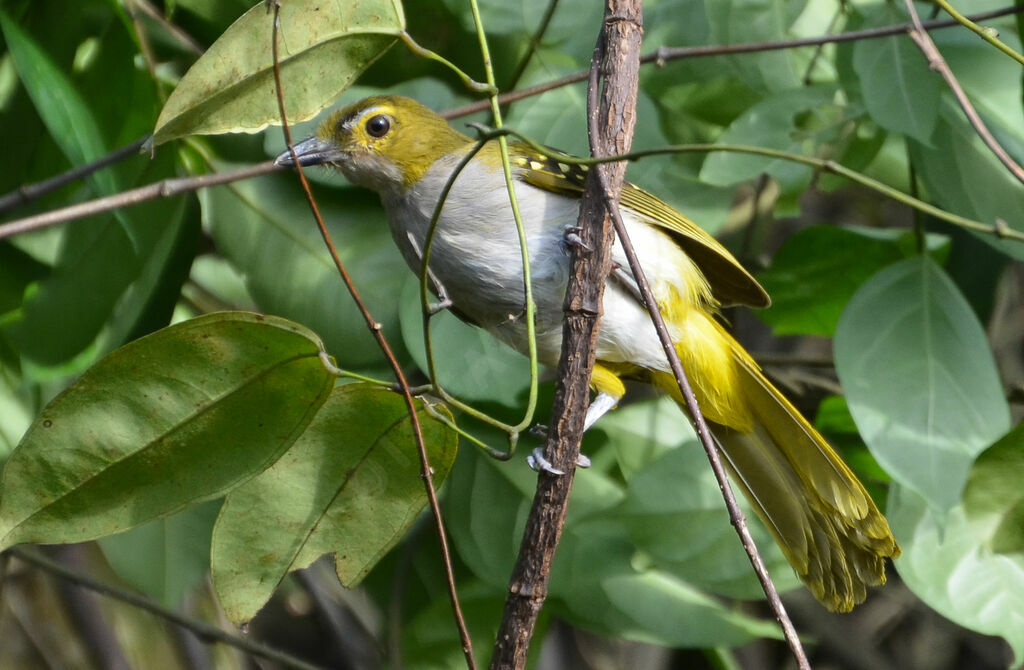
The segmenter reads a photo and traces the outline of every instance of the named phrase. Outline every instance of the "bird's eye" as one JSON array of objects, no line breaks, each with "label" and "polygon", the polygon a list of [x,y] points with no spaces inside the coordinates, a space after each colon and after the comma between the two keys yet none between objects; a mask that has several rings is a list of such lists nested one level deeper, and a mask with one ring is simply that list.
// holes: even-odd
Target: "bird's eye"
[{"label": "bird's eye", "polygon": [[365,127],[368,134],[373,137],[380,138],[386,135],[389,131],[391,127],[391,120],[385,115],[380,114],[372,117],[366,122]]}]

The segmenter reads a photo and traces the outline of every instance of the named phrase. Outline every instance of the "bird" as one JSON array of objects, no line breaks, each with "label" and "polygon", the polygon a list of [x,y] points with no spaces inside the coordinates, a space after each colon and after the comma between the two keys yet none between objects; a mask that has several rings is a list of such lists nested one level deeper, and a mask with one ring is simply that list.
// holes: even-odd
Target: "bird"
[{"label": "bird", "polygon": [[[825,439],[764,375],[756,362],[721,323],[721,308],[733,305],[768,307],[768,293],[725,247],[676,209],[634,184],[624,183],[619,210],[727,470],[811,593],[829,610],[845,613],[866,599],[867,587],[885,584],[885,559],[899,557],[900,549],[885,518],[859,480]],[[332,112],[312,135],[275,159],[280,166],[326,166],[379,195],[394,241],[411,270],[420,271],[428,228],[449,179],[477,143],[432,110],[411,98],[390,95],[370,97]],[[497,140],[490,140],[467,162],[454,180],[441,208],[429,260],[430,276],[460,319],[485,330],[523,354],[528,350],[522,258]],[[540,362],[556,366],[562,342],[563,303],[572,259],[567,247],[574,235],[587,168],[517,141],[508,143],[509,160],[527,243],[535,310],[536,346]],[[606,284],[591,387],[595,394],[584,421],[588,427],[626,395],[624,380],[643,381],[668,393],[683,408],[683,399],[619,243],[612,245],[612,272]]]}]

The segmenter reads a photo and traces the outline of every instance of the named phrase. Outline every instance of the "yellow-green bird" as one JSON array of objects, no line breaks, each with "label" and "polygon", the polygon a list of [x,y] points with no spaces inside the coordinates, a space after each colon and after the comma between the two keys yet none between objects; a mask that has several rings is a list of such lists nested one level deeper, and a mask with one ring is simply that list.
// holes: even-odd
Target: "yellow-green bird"
[{"label": "yellow-green bird", "polygon": [[[819,433],[765,377],[753,359],[715,318],[723,305],[769,306],[769,297],[761,286],[720,243],[663,201],[629,183],[620,195],[623,218],[700,405],[731,475],[779,543],[792,566],[814,594],[830,610],[847,611],[866,597],[866,587],[885,583],[885,558],[898,556],[900,551],[886,520],[856,477]],[[294,146],[300,164],[335,166],[351,181],[380,194],[394,240],[411,269],[419,271],[426,232],[443,188],[459,162],[476,143],[427,107],[402,96],[370,97],[331,114],[314,136]],[[430,257],[430,269],[462,319],[484,329],[521,352],[527,352],[524,281],[518,237],[503,176],[497,141],[489,142],[460,173],[444,203]],[[541,363],[557,365],[562,338],[563,303],[570,267],[565,241],[576,225],[585,170],[543,156],[522,143],[510,143],[511,164],[528,247],[536,312],[537,345]],[[596,394],[586,417],[589,426],[625,394],[623,379],[647,381],[682,401],[664,353],[618,243],[613,249],[613,272],[606,287],[592,386]],[[292,165],[290,153],[278,157],[279,164]]]}]

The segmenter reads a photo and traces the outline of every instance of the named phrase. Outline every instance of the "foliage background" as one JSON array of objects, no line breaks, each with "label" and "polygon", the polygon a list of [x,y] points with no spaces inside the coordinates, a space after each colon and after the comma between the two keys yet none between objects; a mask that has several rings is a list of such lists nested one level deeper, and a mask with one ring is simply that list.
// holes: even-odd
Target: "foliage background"
[{"label": "foliage background", "polygon": [[[628,175],[724,239],[761,278],[775,302],[766,313],[726,315],[749,348],[816,419],[886,506],[904,553],[890,583],[852,616],[827,616],[799,588],[786,598],[800,629],[818,639],[812,650],[818,667],[1003,667],[1024,658],[1021,504],[1021,415],[1022,243],[961,230],[832,176],[787,162],[724,152],[693,152],[632,163]],[[255,309],[294,320],[316,331],[345,370],[386,378],[386,368],[330,265],[292,175],[278,174],[140,205],[0,242],[0,459],[7,456],[48,401],[105,354],[166,324],[222,308]],[[604,419],[584,443],[596,466],[578,479],[536,657],[552,667],[784,667],[787,658],[756,602],[758,592],[686,423],[673,406],[636,388],[636,402]],[[832,46],[680,60],[643,69],[636,148],[685,143],[749,144],[829,158],[961,216],[1024,230],[1024,189],[979,143],[941,82],[903,35]],[[85,163],[150,132],[167,95],[197,55],[169,25],[208,47],[251,2],[179,0],[156,7],[157,20],[131,1],[7,1],[3,5],[4,54],[0,62],[1,194]],[[451,667],[460,663],[429,526],[421,521],[355,592],[342,591],[321,563],[286,584],[248,630],[332,667],[373,667],[400,657],[409,667]],[[2,667],[110,667],[107,652],[143,665],[239,667],[245,663],[222,647],[203,648],[133,611],[102,602],[109,643],[73,615],[81,596],[8,559],[0,624]],[[462,596],[481,656],[486,658],[533,485],[521,460],[498,464],[465,443],[443,493]],[[666,0],[645,3],[647,53],[657,47],[767,41],[901,23],[907,19],[901,4],[815,0]],[[206,620],[223,621],[204,583],[216,501],[72,552],[80,568],[126,584]],[[376,199],[328,173],[317,173],[317,196],[347,266],[408,370],[425,369],[415,281],[393,248]],[[503,91],[538,84],[587,67],[602,13],[593,1],[482,2],[483,19]],[[284,148],[279,132],[198,138],[163,145],[5,214],[11,217],[44,211],[173,176],[224,170],[272,157]],[[462,398],[504,419],[518,419],[528,375],[515,355],[444,314],[434,326],[443,384]],[[932,35],[996,137],[1018,161],[1024,160],[1021,67],[959,26]],[[374,64],[338,104],[383,90],[406,93],[441,111],[472,100],[452,73],[398,46]],[[506,123],[543,143],[585,154],[583,84],[518,101],[507,108]],[[409,33],[480,80],[483,76],[472,18],[463,2],[405,2]],[[760,545],[782,589],[797,583],[763,531]],[[1012,17],[990,22],[1019,51],[1019,26]],[[975,0],[957,6],[964,13],[997,8],[999,3]],[[463,425],[496,446],[502,437],[463,419]],[[555,8],[539,42],[533,39],[549,7]]]}]

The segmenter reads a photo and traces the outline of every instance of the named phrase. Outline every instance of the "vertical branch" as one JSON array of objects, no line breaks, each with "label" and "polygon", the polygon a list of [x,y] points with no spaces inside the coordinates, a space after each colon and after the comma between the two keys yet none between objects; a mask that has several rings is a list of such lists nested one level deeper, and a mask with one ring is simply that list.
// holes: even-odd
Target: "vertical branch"
[{"label": "vertical branch", "polygon": [[471,639],[458,597],[447,535],[439,502],[433,480],[433,470],[430,465],[415,401],[403,371],[382,331],[381,324],[375,320],[356,289],[334,246],[293,145],[285,107],[281,75],[278,40],[281,0],[273,0],[272,46],[274,83],[284,136],[301,185],[323,241],[341,278],[393,372],[407,407],[421,467],[421,475],[438,538],[446,585],[468,670],[476,670]]},{"label": "vertical branch", "polygon": [[[552,422],[545,448],[545,459],[566,475],[538,474],[538,486],[510,584],[502,621],[496,641],[491,668],[523,668],[539,612],[546,598],[550,571],[563,527],[589,396],[589,379],[595,359],[595,349],[605,280],[610,269],[612,233],[599,182],[591,174],[581,203],[580,220],[584,245],[594,251],[575,255],[564,307],[566,314]],[[590,106],[588,114],[599,119],[602,137],[590,137],[594,155],[612,155],[629,151],[634,127],[642,25],[641,0],[606,0],[604,21],[591,66],[591,101],[596,97],[598,66],[607,79],[599,111]],[[618,163],[596,167],[616,183],[616,197],[622,183],[626,166]]]}]

